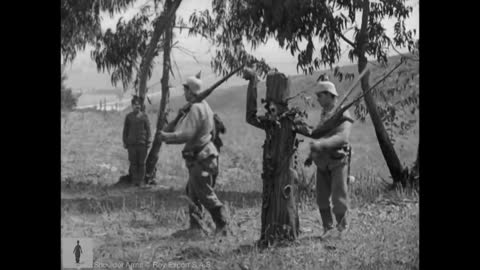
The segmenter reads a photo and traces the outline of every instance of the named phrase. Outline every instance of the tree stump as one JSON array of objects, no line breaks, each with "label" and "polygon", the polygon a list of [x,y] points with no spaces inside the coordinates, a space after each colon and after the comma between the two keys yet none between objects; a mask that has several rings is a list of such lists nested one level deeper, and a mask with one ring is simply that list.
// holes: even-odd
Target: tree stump
[{"label": "tree stump", "polygon": [[296,138],[296,133],[294,127],[294,121],[296,113],[288,108],[286,100],[290,95],[290,82],[284,74],[277,72],[272,72],[267,75],[267,85],[266,99],[262,100],[268,112],[263,116],[256,116],[257,85],[258,81],[257,76],[246,78],[250,80],[247,95],[247,122],[256,127],[265,130],[266,136],[263,148],[263,171],[262,175],[263,187],[263,192],[261,220],[261,235],[259,245],[270,245],[279,240],[295,240],[299,233],[299,224],[298,209],[296,204],[297,188],[296,184],[298,176],[295,169],[297,164],[296,150],[299,142]]}]

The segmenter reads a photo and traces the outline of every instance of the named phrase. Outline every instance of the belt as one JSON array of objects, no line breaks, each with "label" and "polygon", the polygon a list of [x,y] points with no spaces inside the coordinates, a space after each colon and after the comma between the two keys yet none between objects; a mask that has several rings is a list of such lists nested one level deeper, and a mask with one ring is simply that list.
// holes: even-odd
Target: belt
[{"label": "belt", "polygon": [[190,150],[183,150],[182,153],[182,157],[185,159],[189,159],[191,160],[196,159],[198,154],[211,142],[209,140],[208,142],[199,147],[195,147],[194,149]]}]

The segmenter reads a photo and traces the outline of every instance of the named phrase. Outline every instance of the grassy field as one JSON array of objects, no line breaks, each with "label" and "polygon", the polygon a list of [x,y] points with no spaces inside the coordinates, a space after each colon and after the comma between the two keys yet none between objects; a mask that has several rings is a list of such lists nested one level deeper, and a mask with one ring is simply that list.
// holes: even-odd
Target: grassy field
[{"label": "grassy field", "polygon": [[[176,231],[186,228],[188,223],[187,202],[182,198],[187,178],[187,172],[180,154],[182,146],[162,145],[157,175],[158,186],[147,190],[112,186],[128,169],[127,151],[122,147],[121,136],[123,122],[126,112],[77,112],[63,113],[61,118],[62,218],[62,237],[92,237],[95,243],[94,262],[118,262],[143,264],[144,268],[151,267],[154,262],[169,262],[176,266],[191,266],[202,262],[211,269],[418,269],[419,252],[418,195],[413,191],[383,191],[381,183],[390,181],[388,171],[382,156],[370,121],[355,121],[351,136],[354,152],[350,173],[358,179],[350,186],[351,204],[351,228],[343,241],[321,242],[318,238],[322,231],[315,200],[311,192],[302,194],[303,198],[299,205],[302,235],[297,242],[258,251],[253,244],[259,237],[261,186],[261,157],[264,132],[248,125],[245,120],[246,85],[216,92],[207,100],[226,124],[227,134],[222,137],[225,145],[222,149],[220,164],[221,170],[217,183],[218,196],[227,204],[232,221],[233,236],[225,238],[189,238]],[[409,136],[397,139],[395,147],[403,163],[410,164],[415,160],[418,142],[418,128]],[[318,75],[309,76],[291,77],[293,93],[310,89]],[[314,167],[307,168],[299,167],[303,183],[311,181],[314,176]],[[299,150],[300,161],[306,158],[309,139],[304,138]],[[175,112],[184,102],[183,97],[172,98],[170,105]],[[319,108],[310,108],[309,113],[309,122],[314,123],[318,120]],[[156,114],[155,105],[148,107],[150,121],[155,129]],[[259,98],[265,95],[265,83],[259,85]],[[350,82],[341,82],[338,87],[340,94]],[[381,72],[377,70],[372,77]]]}]

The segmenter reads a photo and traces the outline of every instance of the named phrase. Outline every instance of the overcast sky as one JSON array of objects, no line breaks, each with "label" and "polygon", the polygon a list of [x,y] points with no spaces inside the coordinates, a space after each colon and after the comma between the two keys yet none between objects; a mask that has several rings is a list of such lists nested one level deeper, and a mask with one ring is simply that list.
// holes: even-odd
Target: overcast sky
[{"label": "overcast sky", "polygon": [[[95,62],[90,57],[91,46],[84,51],[78,53],[76,58],[72,64],[67,67],[66,71],[68,76],[67,85],[74,89],[103,89],[114,88],[110,82],[110,76],[106,73],[97,73]],[[269,63],[291,63],[291,67],[282,72],[292,75],[296,73],[295,69],[297,60],[296,56],[292,56],[288,50],[280,48],[276,41],[272,39],[252,52],[257,58],[263,58]],[[196,37],[187,37],[186,30],[180,34],[177,29],[175,36],[176,40],[185,48],[193,52],[202,65],[208,65],[210,61],[210,56],[215,50],[204,38]],[[196,10],[200,10],[211,9],[211,4],[212,0],[183,0],[177,12],[177,16],[181,17],[188,22],[189,15]],[[133,17],[142,5],[149,0],[139,0],[128,10],[123,14],[118,14],[112,18],[106,14],[102,14],[102,31],[110,28],[114,29],[119,18],[123,16],[127,20]],[[418,0],[407,1],[407,5],[414,5],[414,10],[410,18],[406,21],[408,29],[417,29],[417,38],[419,34],[419,13]],[[196,64],[192,58],[174,49],[172,58],[180,64],[180,69],[182,69],[181,63]],[[384,25],[388,33],[393,33],[393,27],[395,20],[384,20]],[[347,53],[343,54],[339,64],[348,64]],[[348,38],[352,39],[353,30],[345,34]]]}]

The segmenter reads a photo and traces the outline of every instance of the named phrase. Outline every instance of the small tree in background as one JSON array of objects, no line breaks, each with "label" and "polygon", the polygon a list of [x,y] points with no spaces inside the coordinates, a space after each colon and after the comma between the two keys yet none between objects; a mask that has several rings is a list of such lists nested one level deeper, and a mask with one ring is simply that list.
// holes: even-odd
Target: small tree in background
[{"label": "small tree in background", "polygon": [[70,110],[74,109],[77,105],[79,95],[76,95],[73,93],[71,88],[66,87],[65,82],[68,76],[64,73],[62,73],[61,78],[61,110]]}]

